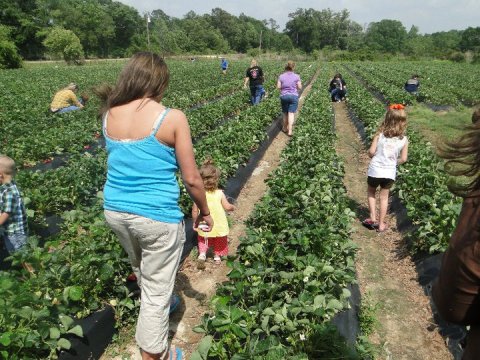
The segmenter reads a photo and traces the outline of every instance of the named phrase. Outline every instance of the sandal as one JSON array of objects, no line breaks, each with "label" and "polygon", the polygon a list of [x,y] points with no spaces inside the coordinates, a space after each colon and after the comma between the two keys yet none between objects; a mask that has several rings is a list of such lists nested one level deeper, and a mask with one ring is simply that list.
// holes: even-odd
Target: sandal
[{"label": "sandal", "polygon": [[[183,351],[179,347],[175,347],[176,360],[182,360],[183,358]],[[169,352],[170,354],[169,359],[172,360],[173,358],[173,353],[171,349]]]},{"label": "sandal", "polygon": [[217,265],[221,264],[221,257],[219,256],[215,256],[214,259],[214,263]]},{"label": "sandal", "polygon": [[174,294],[172,294],[169,310],[169,315],[171,315],[177,308],[180,303],[180,298],[178,295]]},{"label": "sandal", "polygon": [[362,221],[362,225],[371,230],[374,230],[378,228],[378,223],[377,223],[373,221],[369,218],[366,219]]}]

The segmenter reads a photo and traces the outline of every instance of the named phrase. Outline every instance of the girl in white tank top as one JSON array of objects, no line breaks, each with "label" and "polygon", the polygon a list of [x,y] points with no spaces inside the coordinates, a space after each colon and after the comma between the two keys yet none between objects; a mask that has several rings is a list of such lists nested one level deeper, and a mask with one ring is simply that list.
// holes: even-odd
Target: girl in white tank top
[{"label": "girl in white tank top", "polygon": [[[367,188],[370,217],[364,220],[362,224],[370,229],[375,229],[379,232],[385,231],[388,227],[385,221],[387,211],[389,191],[396,178],[396,168],[398,164],[402,164],[407,161],[408,151],[408,140],[405,133],[407,122],[407,117],[403,105],[399,104],[393,104],[388,109],[384,120],[373,139],[368,154],[372,159],[368,168],[368,190]],[[379,220],[377,223],[376,208],[376,190],[380,185],[379,202]]]}]

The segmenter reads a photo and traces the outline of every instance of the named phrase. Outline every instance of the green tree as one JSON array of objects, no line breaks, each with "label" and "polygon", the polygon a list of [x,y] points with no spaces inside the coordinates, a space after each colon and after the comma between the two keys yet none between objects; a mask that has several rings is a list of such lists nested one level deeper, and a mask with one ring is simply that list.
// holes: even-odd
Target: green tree
[{"label": "green tree", "polygon": [[83,59],[84,55],[82,46],[79,39],[73,31],[69,30],[59,27],[53,27],[48,34],[43,42],[48,51],[52,56],[56,57],[60,57],[64,59],[67,63],[77,63]]},{"label": "green tree", "polygon": [[349,12],[345,9],[339,12],[335,12],[329,9],[319,11],[311,9],[298,9],[296,12],[289,14],[290,19],[286,25],[286,34],[288,34],[295,45],[307,52],[320,49],[326,46],[338,49],[346,49],[349,44],[348,40],[350,37],[361,33],[361,26],[349,20]]},{"label": "green tree", "polygon": [[10,39],[10,29],[4,25],[0,25],[0,69],[13,68],[18,68],[22,66],[22,60],[18,52],[14,42]]},{"label": "green tree", "polygon": [[378,22],[374,22],[369,25],[366,34],[366,41],[369,46],[376,50],[391,53],[397,53],[402,51],[407,37],[407,31],[400,21],[385,19]]},{"label": "green tree", "polygon": [[459,45],[461,50],[464,51],[472,50],[473,51],[479,51],[480,49],[480,27],[470,27],[463,31]]}]

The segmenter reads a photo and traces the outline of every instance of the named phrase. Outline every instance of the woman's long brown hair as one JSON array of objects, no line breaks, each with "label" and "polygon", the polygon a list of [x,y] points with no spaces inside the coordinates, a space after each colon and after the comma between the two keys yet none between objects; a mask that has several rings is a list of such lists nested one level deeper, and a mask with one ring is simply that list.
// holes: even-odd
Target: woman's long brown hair
[{"label": "woman's long brown hair", "polygon": [[139,52],[132,57],[120,74],[116,84],[113,88],[109,85],[104,85],[95,89],[95,93],[100,97],[102,104],[100,112],[102,114],[109,110],[110,108],[126,104],[134,100],[140,99],[151,98],[156,101],[160,102],[168,85],[169,79],[169,74],[167,66],[162,57],[157,54],[149,52]]},{"label": "woman's long brown hair", "polygon": [[446,160],[445,167],[445,171],[452,176],[464,176],[473,179],[464,183],[460,183],[456,182],[448,185],[450,190],[455,194],[459,196],[465,196],[472,192],[480,190],[480,122],[475,123],[466,127],[466,132],[456,142],[446,142],[440,149],[440,156]]}]

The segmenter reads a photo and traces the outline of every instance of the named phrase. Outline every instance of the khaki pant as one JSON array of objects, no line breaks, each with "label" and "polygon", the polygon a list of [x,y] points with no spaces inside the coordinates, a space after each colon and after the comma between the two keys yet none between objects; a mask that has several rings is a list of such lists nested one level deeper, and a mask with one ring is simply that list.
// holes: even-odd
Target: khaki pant
[{"label": "khaki pant", "polygon": [[118,237],[121,244],[127,253],[141,289],[141,304],[136,331],[136,341],[141,349],[153,354],[163,353],[168,347],[168,329],[170,298],[172,294],[176,275],[185,241],[185,231],[183,221],[177,224],[160,222],[133,214],[105,210],[106,221]]}]

